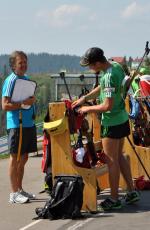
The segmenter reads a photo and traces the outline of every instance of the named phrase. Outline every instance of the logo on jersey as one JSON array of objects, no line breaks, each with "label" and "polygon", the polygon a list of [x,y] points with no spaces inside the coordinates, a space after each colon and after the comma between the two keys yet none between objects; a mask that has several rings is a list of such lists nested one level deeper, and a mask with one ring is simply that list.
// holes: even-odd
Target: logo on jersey
[{"label": "logo on jersey", "polygon": [[111,93],[115,92],[115,87],[105,87],[104,90],[105,93]]}]

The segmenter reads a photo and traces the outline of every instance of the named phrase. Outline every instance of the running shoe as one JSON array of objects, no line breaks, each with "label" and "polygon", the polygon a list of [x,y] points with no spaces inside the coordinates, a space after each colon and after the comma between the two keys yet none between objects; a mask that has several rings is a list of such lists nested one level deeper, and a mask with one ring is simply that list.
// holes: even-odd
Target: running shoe
[{"label": "running shoe", "polygon": [[19,191],[20,194],[32,200],[36,198],[35,194],[29,193],[25,191],[23,189]]},{"label": "running shoe", "polygon": [[128,192],[125,196],[125,200],[126,204],[132,204],[140,200],[140,193],[139,192],[135,190],[136,191]]},{"label": "running shoe", "polygon": [[30,198],[26,197],[20,193],[18,192],[14,192],[16,193],[10,193],[10,196],[9,203],[14,203],[21,204],[29,202],[29,199]]},{"label": "running shoe", "polygon": [[[108,198],[106,199],[102,202],[100,204],[100,209],[103,209],[105,211],[113,210],[117,210],[122,208],[122,205],[120,200],[115,201],[111,198]],[[99,210],[99,207],[98,208]]]}]

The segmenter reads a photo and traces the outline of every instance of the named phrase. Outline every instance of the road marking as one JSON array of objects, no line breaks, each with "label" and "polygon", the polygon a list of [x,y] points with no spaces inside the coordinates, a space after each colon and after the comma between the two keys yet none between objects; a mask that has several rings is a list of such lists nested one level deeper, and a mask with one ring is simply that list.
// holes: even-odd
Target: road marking
[{"label": "road marking", "polygon": [[[87,224],[89,222],[90,222],[96,218],[90,217],[92,218],[85,219],[87,220],[79,221],[75,224],[67,228],[67,230],[75,230],[80,228]],[[93,215],[97,217],[99,216],[103,216],[106,214],[102,213],[98,213],[98,214]]]},{"label": "road marking", "polygon": [[39,220],[37,220],[33,222],[28,225],[26,225],[26,226],[19,229],[20,230],[25,230],[40,222],[43,220],[41,219]]},{"label": "road marking", "polygon": [[[75,224],[67,228],[67,230],[74,230],[78,229],[82,227],[89,222],[95,219],[96,218],[89,218],[83,221],[79,221]],[[35,225],[43,220],[44,219],[39,219],[41,220],[37,220],[31,223],[30,224],[25,226],[25,227],[20,228],[19,230],[25,230],[33,226],[34,225]],[[103,216],[106,214],[102,213],[98,213],[98,214],[93,215],[95,216]]]},{"label": "road marking", "polygon": [[73,225],[66,229],[69,230],[75,230],[82,227],[89,222],[95,219],[93,218],[89,218],[86,220],[77,222],[77,223]]}]

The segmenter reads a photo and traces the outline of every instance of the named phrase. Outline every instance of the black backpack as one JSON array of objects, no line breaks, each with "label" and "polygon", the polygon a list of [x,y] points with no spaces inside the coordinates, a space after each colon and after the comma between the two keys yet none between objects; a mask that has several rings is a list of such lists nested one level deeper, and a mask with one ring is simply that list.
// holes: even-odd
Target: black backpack
[{"label": "black backpack", "polygon": [[84,185],[82,177],[78,175],[59,175],[54,177],[55,181],[53,189],[52,188],[51,198],[48,200],[43,208],[36,208],[35,211],[38,217],[36,219],[40,218],[47,219],[66,219],[68,218],[73,219],[80,218],[82,217],[81,212],[80,213],[82,207],[83,201],[83,193]]}]

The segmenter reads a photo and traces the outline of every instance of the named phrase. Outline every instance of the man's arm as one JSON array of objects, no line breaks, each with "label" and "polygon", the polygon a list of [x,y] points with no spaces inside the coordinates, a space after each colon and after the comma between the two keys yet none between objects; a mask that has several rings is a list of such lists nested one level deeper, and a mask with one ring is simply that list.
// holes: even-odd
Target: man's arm
[{"label": "man's arm", "polygon": [[99,96],[100,92],[100,86],[98,86],[92,90],[87,94],[84,96],[83,96],[85,99],[85,101],[92,100],[90,99],[95,99]]},{"label": "man's arm", "polygon": [[16,110],[21,108],[21,103],[19,103],[11,102],[11,98],[9,97],[3,97],[2,100],[2,109],[6,111]]},{"label": "man's arm", "polygon": [[3,97],[2,100],[2,109],[6,111],[10,111],[19,109],[23,108],[23,105],[30,105],[30,106],[34,104],[36,99],[35,100],[35,96],[33,96],[21,102],[11,102],[11,98],[9,97]]},{"label": "man's arm", "polygon": [[72,108],[76,108],[75,107],[83,104],[89,100],[94,99],[96,99],[98,96],[100,92],[100,86],[99,86],[95,88],[94,89],[84,96],[83,96],[77,100],[72,103]]},{"label": "man's arm", "polygon": [[104,102],[100,104],[89,106],[83,106],[80,108],[79,108],[78,112],[82,114],[86,113],[95,112],[102,112],[100,113],[104,112],[111,111],[114,103],[114,99],[112,98],[105,98]]}]

